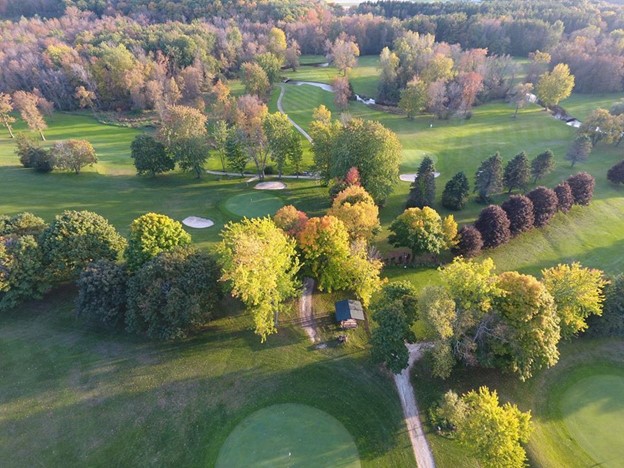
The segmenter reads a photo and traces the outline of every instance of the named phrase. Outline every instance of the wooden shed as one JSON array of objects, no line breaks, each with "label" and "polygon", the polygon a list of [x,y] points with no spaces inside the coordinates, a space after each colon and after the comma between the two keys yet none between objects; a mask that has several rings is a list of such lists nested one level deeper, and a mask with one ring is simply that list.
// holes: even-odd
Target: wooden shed
[{"label": "wooden shed", "polygon": [[343,329],[354,328],[358,327],[357,320],[363,321],[365,318],[363,307],[360,301],[352,300],[343,300],[335,303],[336,319],[337,323],[339,323]]}]

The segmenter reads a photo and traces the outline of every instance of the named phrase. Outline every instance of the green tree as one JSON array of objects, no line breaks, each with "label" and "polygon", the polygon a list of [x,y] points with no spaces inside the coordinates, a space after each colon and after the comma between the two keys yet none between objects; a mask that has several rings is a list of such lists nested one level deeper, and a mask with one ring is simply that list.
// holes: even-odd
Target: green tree
[{"label": "green tree", "polygon": [[126,241],[106,219],[95,213],[88,211],[64,211],[61,215],[57,215],[53,221],[43,232],[39,240],[43,254],[43,261],[51,276],[57,281],[64,281],[76,278],[84,267],[94,261],[102,259],[116,261],[126,246]]},{"label": "green tree", "polygon": [[399,106],[406,114],[408,119],[413,120],[413,119],[417,113],[425,109],[428,101],[428,86],[426,82],[416,77],[409,82],[408,81],[407,87],[401,91],[400,95]]},{"label": "green tree", "polygon": [[228,134],[225,147],[225,154],[230,168],[234,171],[243,175],[249,160],[248,156],[244,149],[240,132],[236,128],[231,128]]},{"label": "green tree", "polygon": [[502,160],[498,151],[495,155],[482,162],[475,176],[475,183],[474,192],[478,192],[478,197],[481,202],[486,202],[490,200],[491,196],[501,191],[503,187],[503,169]]},{"label": "green tree", "polygon": [[299,137],[285,114],[278,112],[266,116],[263,122],[264,131],[266,135],[270,152],[273,160],[277,166],[279,179],[281,179],[284,167],[291,155],[302,152]]},{"label": "green tree", "polygon": [[593,146],[602,141],[607,144],[620,143],[624,129],[624,117],[616,116],[612,115],[607,109],[597,109],[585,118],[581,126],[578,130],[578,135],[585,135],[589,137]]},{"label": "green tree", "polygon": [[245,88],[245,92],[251,95],[255,95],[260,97],[264,97],[268,95],[271,87],[271,84],[264,69],[259,64],[247,62],[241,66],[241,80]]},{"label": "green tree", "polygon": [[531,162],[531,174],[533,177],[533,183],[536,183],[540,179],[552,172],[555,167],[555,163],[554,156],[553,152],[549,149],[544,152],[539,154]]},{"label": "green tree", "polygon": [[469,182],[467,177],[463,172],[459,172],[449,180],[445,186],[442,196],[442,204],[445,208],[453,210],[460,210],[464,208],[468,200],[470,191]]},{"label": "green tree", "polygon": [[221,234],[222,240],[218,248],[223,272],[221,280],[228,282],[233,296],[239,298],[251,312],[255,326],[255,333],[259,335],[263,343],[269,334],[276,333],[276,317],[284,301],[294,296],[297,290],[296,276],[300,267],[295,248],[295,241],[284,233],[270,218],[243,219],[240,223],[228,223]]},{"label": "green tree", "polygon": [[604,297],[603,290],[607,283],[603,277],[603,272],[599,270],[586,268],[575,262],[571,264],[560,264],[556,266],[542,271],[542,282],[554,299],[560,320],[562,338],[569,339],[574,335],[587,329],[587,318],[591,315],[601,316]]},{"label": "green tree", "polygon": [[425,156],[418,169],[416,178],[415,179],[411,186],[406,207],[411,208],[415,207],[420,208],[427,206],[432,206],[435,200],[435,166],[432,159],[427,156]]},{"label": "green tree", "polygon": [[153,177],[158,174],[173,170],[176,167],[173,158],[168,155],[163,144],[156,140],[151,136],[146,134],[142,134],[135,137],[131,145],[131,155],[138,175],[148,174]]},{"label": "green tree", "polygon": [[212,146],[218,156],[221,163],[223,173],[227,171],[227,164],[228,160],[227,155],[227,150],[228,138],[230,134],[230,129],[227,122],[224,120],[217,120],[211,127],[211,136]]},{"label": "green tree", "polygon": [[457,320],[457,314],[456,305],[450,294],[445,288],[438,286],[427,286],[422,291],[418,301],[418,314],[424,325],[427,331],[427,335],[432,337],[433,341],[432,358],[433,361],[432,370],[433,375],[440,378],[446,378],[450,376],[453,367],[455,363],[455,359],[451,351],[451,342],[456,333],[454,325]]},{"label": "green tree", "polygon": [[544,73],[539,79],[536,88],[536,94],[538,98],[546,108],[559,104],[559,102],[569,97],[574,87],[575,81],[574,77],[570,72],[569,65],[561,63],[554,67],[553,71]]},{"label": "green tree", "polygon": [[264,71],[267,77],[269,84],[272,85],[280,80],[281,67],[284,60],[273,53],[267,52],[262,54],[258,54],[255,59],[258,64]]},{"label": "green tree", "polygon": [[193,173],[198,180],[203,173],[205,164],[209,156],[209,146],[204,136],[197,136],[178,140],[170,146],[169,150],[181,169]]},{"label": "green tree", "polygon": [[371,306],[373,313],[378,310],[382,310],[385,305],[399,301],[405,314],[409,327],[418,319],[418,302],[419,300],[418,291],[414,285],[408,281],[394,281],[385,284],[377,295]]},{"label": "green tree", "polygon": [[363,187],[355,185],[351,185],[337,195],[332,204],[332,208],[328,211],[328,215],[334,216],[342,221],[347,229],[352,240],[358,239],[371,240],[380,228],[379,217],[379,210],[372,198]]},{"label": "green tree", "polygon": [[425,254],[437,255],[442,251],[451,248],[454,244],[457,233],[457,227],[452,214],[443,219],[436,211],[428,207],[421,208],[411,208],[407,209],[393,221],[390,227],[391,233],[387,240],[396,247],[408,247],[412,253],[412,258]]},{"label": "green tree", "polygon": [[88,265],[81,273],[77,282],[78,290],[78,297],[76,301],[76,315],[90,324],[113,328],[124,324],[127,296],[127,285],[128,277],[125,267],[109,260],[102,259]]},{"label": "green tree", "polygon": [[29,212],[22,212],[12,216],[0,216],[0,237],[7,236],[21,236],[30,235],[38,237],[48,226],[43,219]]},{"label": "green tree", "polygon": [[352,243],[348,257],[344,261],[344,275],[346,279],[346,284],[345,288],[354,292],[356,296],[366,308],[368,306],[373,296],[382,286],[381,272],[383,267],[383,262],[377,258],[370,258],[369,253],[368,246],[365,241],[360,240]]},{"label": "green tree", "polygon": [[125,257],[130,271],[135,271],[148,261],[163,251],[168,251],[176,247],[188,245],[191,241],[191,237],[183,228],[181,223],[172,219],[165,215],[154,213],[147,213],[135,219],[130,226],[130,232],[128,246],[125,252]]},{"label": "green tree", "polygon": [[593,146],[590,138],[586,135],[580,135],[575,139],[570,147],[567,152],[565,158],[572,163],[570,167],[574,167],[577,162],[582,162],[587,160],[592,150]]},{"label": "green tree", "polygon": [[335,147],[341,132],[341,127],[340,123],[331,119],[331,113],[323,104],[314,110],[313,115],[313,120],[310,125],[309,133],[312,138],[312,146],[315,168],[319,175],[323,184],[327,185],[331,178],[331,169]]},{"label": "green tree", "polygon": [[530,166],[529,161],[525,152],[521,152],[508,162],[504,169],[503,180],[504,186],[508,189],[508,193],[515,189],[523,189],[528,185],[530,178]]},{"label": "green tree", "polygon": [[375,362],[382,363],[393,373],[398,374],[404,369],[408,367],[409,353],[405,345],[405,341],[409,336],[413,341],[413,336],[400,301],[396,301],[385,305],[383,309],[375,311],[373,320],[377,323],[377,327],[373,329],[371,336],[371,349],[372,357]]}]

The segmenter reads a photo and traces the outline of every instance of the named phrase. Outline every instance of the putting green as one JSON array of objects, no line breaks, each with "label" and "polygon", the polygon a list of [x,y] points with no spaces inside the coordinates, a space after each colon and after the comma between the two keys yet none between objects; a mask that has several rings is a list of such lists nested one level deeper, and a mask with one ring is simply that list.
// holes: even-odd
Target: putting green
[{"label": "putting green", "polygon": [[237,216],[251,218],[260,217],[273,214],[284,205],[283,201],[277,196],[271,193],[264,192],[256,190],[252,192],[247,192],[235,195],[226,200],[224,206],[226,210]]},{"label": "putting green", "polygon": [[624,376],[620,375],[599,374],[579,380],[570,387],[563,393],[560,403],[561,413],[570,436],[575,439],[581,448],[596,461],[596,465],[603,467],[624,467],[624,445],[621,440],[624,432]]},{"label": "putting green", "polygon": [[352,437],[338,420],[321,410],[303,404],[280,404],[264,408],[252,414],[242,421],[230,434],[222,447],[216,464],[217,468],[260,467],[342,467],[355,468],[360,467],[358,452]]}]

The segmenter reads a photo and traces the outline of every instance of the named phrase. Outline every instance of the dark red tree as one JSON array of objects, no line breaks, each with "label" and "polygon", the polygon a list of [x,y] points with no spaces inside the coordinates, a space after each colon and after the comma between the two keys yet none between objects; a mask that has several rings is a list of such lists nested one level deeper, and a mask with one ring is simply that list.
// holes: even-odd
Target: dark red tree
[{"label": "dark red tree", "polygon": [[607,173],[607,179],[611,182],[615,184],[624,184],[624,160],[611,167]]},{"label": "dark red tree", "polygon": [[453,251],[455,254],[460,255],[466,258],[470,258],[478,255],[483,247],[483,240],[480,232],[472,225],[466,225],[461,228],[458,233],[458,242]]},{"label": "dark red tree", "polygon": [[564,213],[569,212],[574,202],[574,200],[571,189],[568,183],[565,181],[555,187],[554,190],[558,200],[558,210]]},{"label": "dark red tree", "polygon": [[534,222],[534,226],[539,227],[544,226],[549,223],[551,219],[557,211],[558,201],[556,194],[553,190],[545,187],[538,187],[527,194],[527,198],[529,198],[533,204]]},{"label": "dark red tree", "polygon": [[571,189],[574,200],[574,204],[582,205],[585,206],[589,204],[592,198],[595,185],[595,178],[586,172],[582,172],[568,178],[567,181]]},{"label": "dark red tree", "polygon": [[504,210],[499,205],[490,205],[482,210],[477,220],[473,226],[480,231],[483,241],[484,247],[489,248],[496,247],[504,243],[508,242],[511,236],[510,227],[510,222]]},{"label": "dark red tree", "polygon": [[510,222],[510,230],[512,235],[515,235],[533,228],[534,224],[534,209],[532,201],[524,195],[514,195],[504,202],[502,203],[501,208],[505,211]]}]

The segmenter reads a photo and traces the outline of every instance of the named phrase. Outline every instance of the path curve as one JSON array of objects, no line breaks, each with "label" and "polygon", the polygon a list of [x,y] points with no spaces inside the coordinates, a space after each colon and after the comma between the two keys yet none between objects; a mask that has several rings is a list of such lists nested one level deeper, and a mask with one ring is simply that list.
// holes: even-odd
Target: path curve
[{"label": "path curve", "polygon": [[312,309],[312,295],[314,288],[314,279],[307,277],[303,281],[303,292],[300,300],[299,309],[299,315],[302,327],[310,339],[312,343],[318,343],[320,339],[317,329],[316,321]]},{"label": "path curve", "polygon": [[289,117],[287,113],[283,110],[282,103],[282,99],[285,92],[284,84],[280,84],[280,94],[277,101],[277,107],[280,112],[286,115],[286,116],[293,126],[311,143],[312,139],[310,135],[300,126]]},{"label": "path curve", "polygon": [[409,352],[409,362],[408,367],[399,374],[394,375],[395,383],[398,391],[415,457],[419,468],[435,468],[435,462],[424,433],[420,418],[413,387],[410,380],[410,375],[412,367],[415,361],[421,358],[423,349],[430,347],[430,343],[417,343],[413,344],[406,344]]}]

